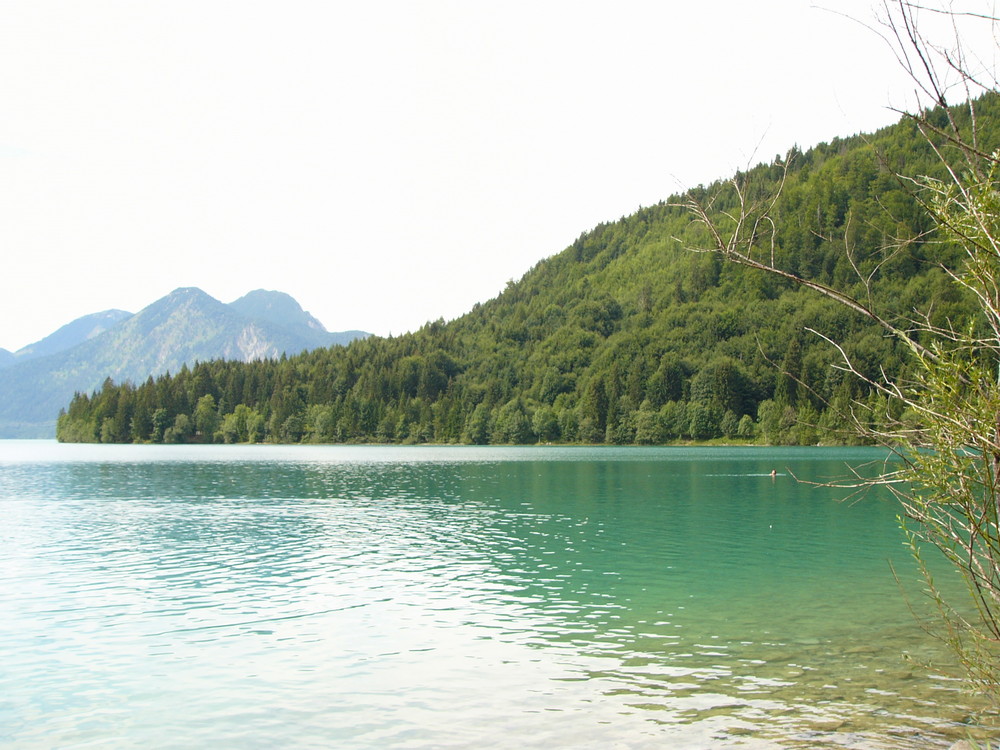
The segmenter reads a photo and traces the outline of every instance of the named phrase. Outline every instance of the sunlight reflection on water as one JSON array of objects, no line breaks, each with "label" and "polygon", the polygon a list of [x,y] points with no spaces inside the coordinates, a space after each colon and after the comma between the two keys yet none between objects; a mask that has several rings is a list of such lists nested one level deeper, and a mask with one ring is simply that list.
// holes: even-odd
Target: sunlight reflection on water
[{"label": "sunlight reflection on water", "polygon": [[771,483],[770,466],[794,464],[798,475],[828,471],[865,452],[481,449],[200,447],[0,446],[0,645],[0,741],[24,748],[78,745],[184,747],[348,746],[353,747],[936,747],[963,736],[977,706],[951,681],[920,667],[943,656],[912,622],[888,572],[887,557],[907,566],[890,505],[876,499],[852,508],[790,482]]}]

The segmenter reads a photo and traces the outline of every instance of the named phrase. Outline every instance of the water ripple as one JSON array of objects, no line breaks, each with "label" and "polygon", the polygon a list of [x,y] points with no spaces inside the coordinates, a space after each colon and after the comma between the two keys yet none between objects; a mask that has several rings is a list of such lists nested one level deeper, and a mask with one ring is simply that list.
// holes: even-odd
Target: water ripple
[{"label": "water ripple", "polygon": [[936,747],[961,736],[979,706],[960,692],[958,683],[919,667],[943,656],[912,623],[887,572],[886,558],[901,555],[891,508],[875,502],[854,510],[785,482],[745,478],[794,461],[798,475],[830,470],[803,452],[676,453],[664,452],[353,449],[209,450],[193,461],[191,451],[75,451],[32,462],[25,453],[6,457],[0,444],[0,639],[0,744],[31,748],[93,744],[114,747],[272,747],[276,745],[381,747]]}]

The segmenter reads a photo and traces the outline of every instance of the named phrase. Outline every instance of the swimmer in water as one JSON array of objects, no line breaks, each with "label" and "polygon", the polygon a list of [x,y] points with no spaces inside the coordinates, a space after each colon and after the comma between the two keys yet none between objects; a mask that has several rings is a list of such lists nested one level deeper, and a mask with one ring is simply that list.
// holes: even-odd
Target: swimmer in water
[{"label": "swimmer in water", "polygon": [[772,479],[776,478],[776,470],[774,469],[771,470],[770,475]]}]

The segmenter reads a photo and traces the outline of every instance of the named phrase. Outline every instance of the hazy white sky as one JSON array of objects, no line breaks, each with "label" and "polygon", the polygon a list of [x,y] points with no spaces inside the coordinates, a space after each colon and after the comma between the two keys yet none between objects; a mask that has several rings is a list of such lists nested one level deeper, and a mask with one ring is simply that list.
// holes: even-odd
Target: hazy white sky
[{"label": "hazy white sky", "polygon": [[462,1],[216,1],[0,0],[0,347],[16,350],[81,315],[113,307],[135,312],[179,286],[197,286],[226,303],[255,288],[285,290],[332,330],[359,328],[380,334],[401,333],[438,317],[455,318],[594,226],[781,152],[885,125],[897,119],[887,105],[904,106],[909,89],[884,42],[839,12],[871,23],[874,13],[868,0],[826,0],[827,11],[807,0]]}]

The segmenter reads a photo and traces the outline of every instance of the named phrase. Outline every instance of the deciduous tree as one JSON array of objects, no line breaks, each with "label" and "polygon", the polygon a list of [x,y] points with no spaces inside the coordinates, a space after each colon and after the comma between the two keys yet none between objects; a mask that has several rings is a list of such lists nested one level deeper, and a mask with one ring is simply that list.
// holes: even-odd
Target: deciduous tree
[{"label": "deciduous tree", "polygon": [[[922,561],[921,545],[935,546],[965,578],[973,607],[945,600],[925,567],[928,588],[940,608],[942,634],[955,649],[973,684],[1000,700],[1000,153],[987,150],[980,141],[979,103],[1000,93],[994,68],[997,20],[987,7],[980,12],[899,0],[884,3],[884,36],[917,88],[921,101],[907,114],[918,136],[937,153],[939,168],[931,175],[905,174],[889,153],[881,155],[883,167],[891,171],[897,183],[911,190],[934,232],[923,236],[890,236],[877,258],[853,254],[849,238],[845,238],[846,259],[854,273],[850,285],[828,284],[782,263],[783,255],[775,220],[780,192],[760,192],[747,173],[708,197],[691,196],[686,204],[710,236],[709,252],[824,295],[874,322],[907,353],[907,368],[892,375],[884,363],[871,367],[835,338],[821,334],[839,355],[840,367],[853,375],[870,395],[849,404],[842,418],[862,437],[885,445],[895,457],[872,476],[860,471],[844,487],[888,487],[901,501],[905,526],[915,555]],[[958,294],[975,299],[975,318],[962,324],[937,316],[932,308],[907,313],[874,299],[872,281],[890,263],[914,251],[941,268]],[[779,404],[761,403],[761,426],[766,434],[780,424]],[[943,41],[928,34],[943,18],[954,37]],[[969,49],[969,35],[990,40],[991,49]],[[949,95],[957,91],[961,105],[950,107]],[[710,209],[713,204],[731,207],[722,213]],[[984,36],[975,25],[988,27]],[[788,161],[775,166],[787,170]]]}]

